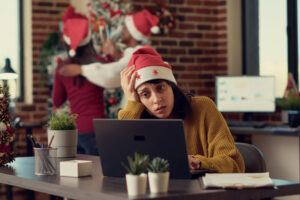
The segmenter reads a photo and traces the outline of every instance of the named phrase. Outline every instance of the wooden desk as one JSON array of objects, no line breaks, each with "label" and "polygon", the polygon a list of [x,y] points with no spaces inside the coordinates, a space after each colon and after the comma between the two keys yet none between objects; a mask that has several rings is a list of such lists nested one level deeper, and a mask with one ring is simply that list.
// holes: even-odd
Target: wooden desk
[{"label": "wooden desk", "polygon": [[[128,199],[126,188],[125,178],[121,178],[103,177],[102,174],[100,162],[97,156],[78,155],[77,159],[92,160],[93,162],[93,169],[92,176],[78,178],[54,176],[34,176],[34,157],[24,157],[16,158],[16,161],[10,164],[6,167],[0,167],[0,183],[11,185],[50,194],[75,199],[101,199],[105,200],[116,199]],[[281,180],[274,180],[276,187],[274,188],[247,189],[243,190],[226,190],[222,189],[212,190],[204,190],[201,177],[200,179],[188,180],[170,180],[169,191],[167,194],[153,195],[149,194],[149,188],[146,195],[135,197],[135,199],[203,199],[210,200],[221,199],[225,200],[238,199],[257,199],[278,196],[291,195],[300,193],[300,183]]]},{"label": "wooden desk", "polygon": [[[284,128],[281,132],[278,128],[269,126],[271,127],[260,128],[244,127],[230,127],[231,133],[234,135],[251,135],[252,144],[256,145],[260,149],[264,155],[266,163],[267,171],[269,171],[272,178],[282,179],[294,181],[300,181],[300,128],[294,132],[287,132]],[[298,195],[290,199],[295,199],[300,200],[300,196]]]}]

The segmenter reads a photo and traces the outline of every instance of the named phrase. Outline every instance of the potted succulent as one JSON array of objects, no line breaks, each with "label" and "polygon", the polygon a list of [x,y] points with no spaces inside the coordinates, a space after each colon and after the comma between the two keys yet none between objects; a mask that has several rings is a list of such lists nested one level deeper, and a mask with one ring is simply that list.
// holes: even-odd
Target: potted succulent
[{"label": "potted succulent", "polygon": [[128,161],[128,166],[122,163],[122,164],[128,173],[126,175],[126,179],[127,189],[128,195],[144,195],[146,192],[147,178],[147,174],[145,173],[149,164],[149,156],[147,155],[141,155],[135,152],[134,156],[134,160],[129,156],[127,157]]},{"label": "potted succulent", "polygon": [[150,190],[151,193],[165,193],[168,191],[169,177],[170,176],[169,169],[169,162],[163,158],[157,157],[152,160],[152,161],[149,165],[148,170],[148,174]]},{"label": "potted succulent", "polygon": [[290,93],[286,98],[276,99],[276,105],[280,107],[282,111],[282,116],[284,117],[286,113],[285,121],[283,118],[283,122],[290,123],[288,124],[292,127],[298,127],[296,126],[300,125],[300,96],[298,96],[292,93]]},{"label": "potted succulent", "polygon": [[57,113],[53,113],[55,114],[51,116],[49,123],[48,134],[48,146],[54,147],[57,148],[57,157],[74,157],[76,156],[77,148],[77,132],[75,120],[77,116],[78,115],[71,115],[67,113],[63,113],[59,114]]}]

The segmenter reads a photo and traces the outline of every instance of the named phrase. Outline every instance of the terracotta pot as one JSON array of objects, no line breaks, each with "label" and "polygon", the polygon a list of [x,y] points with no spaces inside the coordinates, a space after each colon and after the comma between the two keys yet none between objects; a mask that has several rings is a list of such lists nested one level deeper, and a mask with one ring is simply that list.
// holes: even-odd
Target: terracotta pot
[{"label": "terracotta pot", "polygon": [[170,173],[168,172],[161,173],[157,173],[149,172],[148,174],[149,180],[150,192],[153,193],[166,193],[168,190],[169,179]]},{"label": "terracotta pot", "polygon": [[144,195],[146,193],[147,179],[147,174],[143,173],[139,175],[127,174],[126,175],[126,179],[127,189],[128,195],[132,196],[139,195]]},{"label": "terracotta pot", "polygon": [[53,147],[57,148],[57,157],[75,157],[77,152],[77,129],[75,130],[49,130],[48,128],[48,146],[50,142],[53,134],[55,133],[55,135],[51,144],[51,147]]}]

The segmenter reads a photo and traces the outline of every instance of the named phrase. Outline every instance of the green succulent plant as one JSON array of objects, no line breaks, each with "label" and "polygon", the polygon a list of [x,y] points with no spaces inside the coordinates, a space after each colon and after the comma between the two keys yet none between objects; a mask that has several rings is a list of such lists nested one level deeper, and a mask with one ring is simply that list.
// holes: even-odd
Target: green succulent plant
[{"label": "green succulent plant", "polygon": [[77,117],[77,115],[71,115],[67,113],[64,113],[60,114],[56,113],[52,115],[49,122],[49,126],[50,130],[75,130],[76,128],[76,124],[75,120]]},{"label": "green succulent plant", "polygon": [[276,99],[276,105],[280,107],[283,110],[300,110],[300,97],[292,94],[291,94],[286,97],[287,98]]},{"label": "green succulent plant", "polygon": [[125,169],[126,169],[128,173],[135,175],[140,175],[140,174],[145,172],[146,171],[149,164],[149,155],[141,155],[135,152],[134,157],[134,161],[133,158],[129,156],[127,157],[129,166],[127,166],[123,163],[121,163]]},{"label": "green succulent plant", "polygon": [[164,158],[157,157],[152,160],[153,161],[149,164],[148,171],[150,172],[157,173],[161,173],[168,172],[169,170],[169,164],[168,160],[162,159]]}]

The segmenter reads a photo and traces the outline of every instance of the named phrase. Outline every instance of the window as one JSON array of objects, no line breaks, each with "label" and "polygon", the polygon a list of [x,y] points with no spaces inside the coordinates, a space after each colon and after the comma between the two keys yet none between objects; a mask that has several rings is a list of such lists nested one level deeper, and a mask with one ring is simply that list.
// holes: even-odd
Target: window
[{"label": "window", "polygon": [[8,58],[10,59],[12,67],[18,75],[18,80],[9,80],[8,82],[10,89],[10,94],[12,99],[18,98],[22,96],[21,91],[22,73],[21,67],[22,63],[22,47],[21,34],[22,36],[21,30],[21,26],[22,26],[20,18],[21,14],[21,0],[0,0],[0,21],[1,27],[0,36],[1,40],[0,61],[0,67],[2,68],[5,64],[5,59]]},{"label": "window", "polygon": [[297,17],[298,8],[296,0],[242,0],[242,11],[243,53],[243,74],[250,75],[273,75],[276,79],[276,97],[282,97],[287,83],[288,72],[293,73],[296,82],[299,86],[298,45]]},{"label": "window", "polygon": [[258,5],[259,9],[259,75],[271,75],[275,76],[276,97],[282,97],[287,83],[288,66],[287,51],[287,34],[286,30],[287,26],[287,1],[281,0],[260,0]]}]

